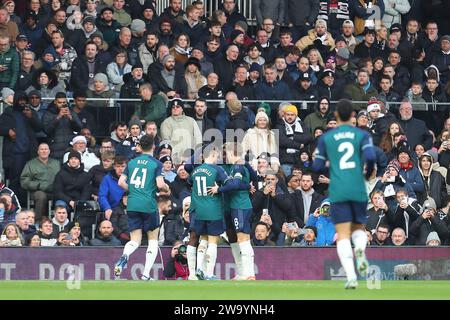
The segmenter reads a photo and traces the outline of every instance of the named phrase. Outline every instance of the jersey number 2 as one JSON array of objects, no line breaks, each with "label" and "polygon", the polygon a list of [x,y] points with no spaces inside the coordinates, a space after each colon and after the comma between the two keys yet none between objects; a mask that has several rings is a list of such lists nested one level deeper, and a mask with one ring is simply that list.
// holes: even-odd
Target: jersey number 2
[{"label": "jersey number 2", "polygon": [[[135,168],[133,171],[132,176],[131,174],[130,184],[135,185],[133,186],[137,189],[140,188],[144,188],[147,176],[147,169],[145,168]],[[141,173],[138,171],[142,171],[142,175],[138,174]]]},{"label": "jersey number 2", "polygon": [[352,143],[348,142],[344,142],[339,145],[338,150],[339,153],[345,152],[342,156],[339,162],[339,166],[341,170],[348,169],[352,169],[356,167],[356,163],[353,161],[349,161],[349,159],[353,156],[354,152],[354,147]]},{"label": "jersey number 2", "polygon": [[197,192],[198,196],[207,196],[207,192],[206,177],[202,176],[199,176],[195,177],[195,178],[197,186]]}]

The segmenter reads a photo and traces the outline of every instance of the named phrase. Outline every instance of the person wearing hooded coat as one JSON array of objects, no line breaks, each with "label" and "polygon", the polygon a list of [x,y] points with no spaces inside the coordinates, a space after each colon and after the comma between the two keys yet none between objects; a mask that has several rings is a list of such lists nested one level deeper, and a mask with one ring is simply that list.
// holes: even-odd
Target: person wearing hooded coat
[{"label": "person wearing hooded coat", "polygon": [[418,167],[421,176],[423,180],[425,188],[425,192],[416,192],[419,203],[423,203],[429,197],[434,198],[437,208],[441,208],[445,202],[447,196],[447,192],[445,179],[443,175],[439,172],[433,169],[434,159],[429,153],[425,152],[419,158]]},{"label": "person wearing hooded coat", "polygon": [[[25,191],[21,188],[20,181],[20,176],[23,169],[28,160],[35,156],[37,151],[38,142],[35,134],[43,129],[42,124],[36,112],[27,105],[28,99],[24,92],[16,92],[14,98],[13,105],[6,107],[4,112],[0,116],[0,134],[3,138],[3,150],[2,148],[3,167],[5,171],[5,177],[10,180],[9,187],[17,193],[21,202],[25,200],[24,197]],[[12,94],[15,93],[11,89]]]},{"label": "person wearing hooded coat", "polygon": [[[25,91],[28,95],[31,91],[35,90],[39,91],[41,95],[41,98],[54,98],[58,92],[65,92],[64,88],[58,81],[56,74],[50,70],[40,69],[35,72],[33,77],[31,86],[28,87]],[[43,82],[41,78],[42,73],[46,75],[48,79],[48,83]]]},{"label": "person wearing hooded coat", "polygon": [[[68,161],[62,165],[61,169],[55,177],[54,184],[54,199],[56,202],[63,201],[68,205],[72,206],[71,202],[75,203],[78,201],[89,200],[92,193],[89,173],[84,171],[84,166],[81,162],[81,156],[79,152],[75,151],[71,151],[68,157]],[[72,158],[79,159],[76,161]]]},{"label": "person wearing hooded coat", "polygon": [[323,96],[318,99],[315,107],[315,111],[312,113],[307,115],[304,120],[305,125],[310,129],[310,133],[313,135],[315,128],[321,127],[325,128],[327,123],[327,117],[330,112],[330,102],[329,97]]}]

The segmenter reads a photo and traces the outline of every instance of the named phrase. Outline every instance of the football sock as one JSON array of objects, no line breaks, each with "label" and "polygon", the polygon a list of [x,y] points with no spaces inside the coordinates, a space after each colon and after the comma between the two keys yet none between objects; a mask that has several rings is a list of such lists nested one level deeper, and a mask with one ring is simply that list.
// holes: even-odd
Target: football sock
[{"label": "football sock", "polygon": [[367,233],[362,230],[355,230],[352,234],[352,240],[356,251],[357,250],[361,250],[364,252],[366,248],[367,242]]},{"label": "football sock", "polygon": [[236,268],[236,273],[238,276],[242,276],[243,275],[243,271],[241,251],[240,245],[236,242],[237,243],[230,243],[230,245],[233,257],[235,262]]},{"label": "football sock", "polygon": [[157,255],[158,251],[158,241],[156,240],[149,240],[148,247],[146,253],[146,257],[144,270],[143,275],[148,278],[149,278],[150,271],[153,265]]},{"label": "football sock", "polygon": [[199,245],[197,249],[197,269],[199,269],[203,271],[205,271],[204,263],[205,261],[205,254],[207,250],[208,245],[208,241],[206,240],[200,240]]},{"label": "football sock", "polygon": [[357,278],[355,271],[354,263],[353,258],[353,253],[351,245],[350,239],[342,239],[337,242],[337,252],[341,263],[346,273],[347,279],[348,280],[356,280]]},{"label": "football sock", "polygon": [[123,254],[127,256],[128,260],[130,256],[139,246],[140,245],[136,242],[132,240],[130,241],[128,241],[125,246],[123,252]]},{"label": "football sock", "polygon": [[250,239],[239,244],[241,252],[242,260],[242,268],[243,276],[248,277],[253,276],[255,275],[254,270],[254,251],[251,245]]},{"label": "football sock", "polygon": [[215,243],[208,243],[208,247],[206,251],[206,275],[209,277],[213,276],[216,262],[217,254],[217,244]]},{"label": "football sock", "polygon": [[189,245],[187,247],[187,261],[190,275],[195,275],[196,273],[196,264],[197,248],[193,246]]}]

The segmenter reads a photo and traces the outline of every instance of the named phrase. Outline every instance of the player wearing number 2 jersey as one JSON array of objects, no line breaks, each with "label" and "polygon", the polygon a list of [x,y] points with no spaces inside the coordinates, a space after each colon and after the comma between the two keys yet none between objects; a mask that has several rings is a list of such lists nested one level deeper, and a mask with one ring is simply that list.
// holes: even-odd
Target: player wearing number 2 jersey
[{"label": "player wearing number 2 jersey", "polygon": [[154,147],[154,141],[152,136],[148,135],[144,135],[139,142],[143,154],[129,162],[125,171],[119,179],[118,185],[128,192],[127,210],[127,214],[130,232],[130,241],[125,245],[122,256],[116,264],[114,270],[116,277],[119,277],[126,265],[130,255],[138,248],[141,243],[142,235],[142,230],[147,233],[148,239],[148,248],[146,252],[146,258],[142,280],[150,280],[150,271],[156,258],[158,250],[159,214],[157,211],[156,196],[157,188],[163,192],[170,192],[169,188],[165,182],[162,173],[162,164],[152,156]]},{"label": "player wearing number 2 jersey", "polygon": [[[351,238],[355,247],[355,252],[357,268],[361,276],[366,276],[369,265],[365,256],[365,250],[367,238],[364,228],[366,221],[366,210],[368,198],[364,181],[364,174],[367,180],[373,171],[376,157],[371,138],[368,133],[351,125],[351,117],[353,110],[351,101],[344,99],[338,102],[335,114],[339,126],[325,134],[319,139],[312,170],[321,171],[325,169],[326,161],[329,161],[330,178],[329,195],[331,204],[330,209],[335,228],[338,234],[337,245],[337,252],[347,277],[346,289],[355,289],[358,284],[353,262],[353,253],[350,240]],[[364,173],[364,161],[366,165],[366,173]]]}]

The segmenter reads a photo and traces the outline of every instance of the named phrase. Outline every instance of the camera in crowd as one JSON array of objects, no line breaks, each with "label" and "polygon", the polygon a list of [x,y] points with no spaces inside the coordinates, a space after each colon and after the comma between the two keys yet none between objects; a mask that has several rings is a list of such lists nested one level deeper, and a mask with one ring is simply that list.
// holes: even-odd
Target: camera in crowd
[{"label": "camera in crowd", "polygon": [[297,234],[302,235],[306,234],[306,229],[302,228],[299,228],[295,222],[292,222],[287,224],[288,229],[291,230],[295,231]]},{"label": "camera in crowd", "polygon": [[185,261],[186,259],[186,257],[184,257],[184,254],[186,254],[187,248],[185,245],[181,245],[178,247],[177,254],[175,256],[176,261],[181,262]]}]

